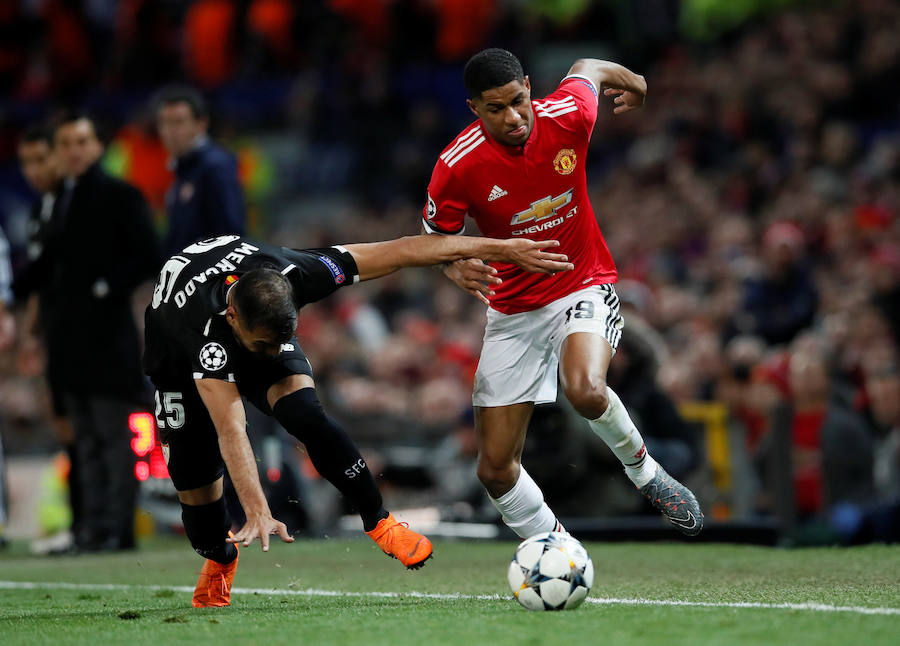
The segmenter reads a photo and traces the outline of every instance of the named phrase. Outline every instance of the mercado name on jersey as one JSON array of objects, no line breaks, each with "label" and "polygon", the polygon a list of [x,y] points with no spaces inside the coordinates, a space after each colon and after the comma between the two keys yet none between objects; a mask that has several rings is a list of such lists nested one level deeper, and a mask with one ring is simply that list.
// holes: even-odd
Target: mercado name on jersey
[{"label": "mercado name on jersey", "polygon": [[576,268],[553,276],[527,273],[512,265],[493,263],[504,283],[495,288],[496,296],[491,298],[491,306],[504,313],[515,313],[535,309],[588,285],[616,282],[617,272],[588,199],[584,166],[591,134],[597,113],[597,90],[587,78],[574,75],[565,78],[556,91],[545,99],[532,101],[534,115],[532,131],[525,146],[509,147],[498,143],[483,129],[481,119],[470,125],[442,152],[433,172],[423,215],[426,232],[447,234],[463,234],[466,214],[474,219],[483,235],[495,238],[525,237],[536,240],[557,239],[561,246],[553,252],[566,254]]}]

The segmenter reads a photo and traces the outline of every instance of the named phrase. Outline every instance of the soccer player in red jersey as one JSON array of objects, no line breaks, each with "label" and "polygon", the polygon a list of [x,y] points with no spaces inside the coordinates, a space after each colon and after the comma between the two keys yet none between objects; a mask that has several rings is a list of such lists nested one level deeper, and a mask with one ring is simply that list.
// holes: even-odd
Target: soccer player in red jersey
[{"label": "soccer player in red jersey", "polygon": [[557,394],[557,374],[567,399],[622,462],[627,476],[661,513],[684,534],[695,535],[702,529],[703,514],[692,492],[666,473],[647,452],[641,436],[615,392],[606,385],[607,370],[624,326],[615,289],[617,273],[588,198],[585,169],[588,146],[597,114],[599,93],[612,97],[616,115],[642,106],[647,88],[644,78],[617,64],[593,59],[578,59],[553,93],[542,100],[531,100],[530,82],[516,56],[504,50],[491,48],[474,55],[463,70],[469,108],[478,119],[458,135],[439,157],[429,184],[423,222],[425,233],[454,235],[463,233],[465,215],[474,219],[484,236],[496,238],[525,237],[533,239],[556,238],[575,270],[556,274],[529,274],[507,263],[484,264],[478,259],[458,260],[443,269],[451,280],[489,305],[486,330],[473,393],[478,447],[478,476],[507,525],[522,537],[563,528],[520,461],[528,424],[535,403],[555,402]]}]

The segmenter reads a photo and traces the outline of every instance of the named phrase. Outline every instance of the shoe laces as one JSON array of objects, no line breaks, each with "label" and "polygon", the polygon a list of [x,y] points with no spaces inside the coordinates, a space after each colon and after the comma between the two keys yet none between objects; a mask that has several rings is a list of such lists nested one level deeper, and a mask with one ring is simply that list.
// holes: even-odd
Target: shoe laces
[{"label": "shoe laces", "polygon": [[681,492],[671,482],[668,478],[660,477],[660,481],[658,485],[654,482],[654,491],[648,496],[656,505],[677,510],[678,504],[686,504]]}]

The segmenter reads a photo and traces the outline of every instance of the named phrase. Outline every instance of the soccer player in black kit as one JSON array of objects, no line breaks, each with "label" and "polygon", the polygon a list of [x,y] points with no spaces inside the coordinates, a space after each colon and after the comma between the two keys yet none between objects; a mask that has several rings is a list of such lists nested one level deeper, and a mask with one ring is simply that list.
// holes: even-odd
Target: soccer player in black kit
[{"label": "soccer player in black kit", "polygon": [[[144,368],[156,387],[156,420],[169,472],[179,496],[185,530],[193,548],[206,559],[193,596],[193,607],[227,606],[238,559],[237,543],[247,546],[259,537],[264,552],[268,550],[270,534],[292,543],[285,525],[273,518],[260,486],[255,459],[246,432],[242,395],[263,412],[274,416],[289,433],[304,443],[314,467],[354,505],[362,517],[365,532],[387,553],[411,569],[420,568],[432,554],[432,542],[400,523],[384,508],[376,483],[353,441],[323,410],[317,397],[311,367],[295,336],[299,308],[327,296],[340,287],[383,276],[403,267],[435,265],[465,258],[511,263],[529,271],[552,273],[572,269],[565,256],[544,251],[558,242],[520,239],[503,240],[457,236],[413,236],[387,241],[302,250],[286,249],[231,235],[196,242],[166,261],[158,277],[151,304],[146,309]],[[248,520],[233,536],[223,497],[223,473],[226,466]]]}]

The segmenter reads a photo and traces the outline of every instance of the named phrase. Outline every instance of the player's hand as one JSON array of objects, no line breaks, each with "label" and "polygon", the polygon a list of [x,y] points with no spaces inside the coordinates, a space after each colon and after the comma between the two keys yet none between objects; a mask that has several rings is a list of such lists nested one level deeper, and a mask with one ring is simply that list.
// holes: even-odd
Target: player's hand
[{"label": "player's hand", "polygon": [[515,265],[528,272],[553,274],[574,269],[574,265],[569,262],[566,255],[544,251],[545,248],[559,247],[559,242],[555,240],[537,241],[523,238],[506,240],[507,250],[507,256],[506,261]]},{"label": "player's hand", "polygon": [[496,270],[479,259],[470,258],[455,261],[444,266],[443,270],[445,275],[459,287],[477,298],[487,305],[491,304],[487,298],[495,294],[491,287],[501,284],[502,280],[496,276]]},{"label": "player's hand", "polygon": [[645,95],[636,92],[615,88],[608,88],[604,90],[604,95],[614,97],[614,114],[621,114],[640,107],[644,104]]},{"label": "player's hand", "polygon": [[260,540],[263,552],[267,552],[269,548],[269,535],[278,535],[284,543],[294,542],[294,538],[289,535],[285,524],[275,519],[270,515],[266,514],[248,515],[247,521],[238,533],[226,540],[231,543],[242,543],[244,547],[250,546],[257,536]]}]

